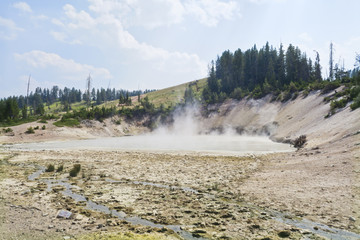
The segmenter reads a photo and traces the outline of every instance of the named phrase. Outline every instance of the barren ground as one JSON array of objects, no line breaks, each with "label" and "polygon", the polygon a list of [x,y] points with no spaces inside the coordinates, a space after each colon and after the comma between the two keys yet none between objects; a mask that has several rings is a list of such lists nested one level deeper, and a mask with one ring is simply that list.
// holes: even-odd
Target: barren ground
[{"label": "barren ground", "polygon": [[[50,178],[61,179],[67,177],[70,169],[75,163],[81,163],[82,169],[78,176],[69,180],[74,186],[80,187],[72,191],[80,193],[96,203],[124,212],[130,216],[136,216],[164,225],[180,225],[189,232],[210,238],[259,239],[267,237],[276,239],[281,231],[287,231],[293,239],[302,239],[304,235],[309,236],[309,231],[284,224],[272,218],[272,211],[286,213],[291,218],[304,218],[338,228],[360,233],[359,221],[360,217],[359,171],[360,171],[359,135],[354,135],[332,144],[321,146],[317,149],[303,149],[294,153],[272,154],[256,157],[208,156],[199,154],[169,153],[78,151],[44,151],[16,152],[2,149],[2,166],[1,196],[2,202],[1,235],[2,239],[46,239],[66,236],[79,237],[90,232],[118,232],[151,233],[164,231],[159,229],[132,224],[112,216],[87,209],[82,202],[78,202],[61,194],[63,188],[55,187],[48,192],[45,184],[38,180],[31,181],[26,178],[37,170],[36,166],[46,166],[51,163],[57,167],[64,164],[64,170],[58,173],[54,172],[41,174],[39,179]],[[57,211],[65,208],[74,213],[73,219],[62,219],[56,218]],[[165,231],[158,236],[176,238],[172,231]],[[173,187],[170,188],[140,184],[138,182],[154,183]],[[185,191],[181,188],[190,188],[198,192]]]},{"label": "barren ground", "polygon": [[[306,134],[309,141],[303,149],[295,152],[242,157],[230,156],[212,156],[204,154],[147,152],[65,150],[57,151],[18,151],[0,146],[0,239],[180,239],[179,235],[170,229],[172,225],[177,225],[193,238],[202,237],[213,239],[323,239],[321,232],[330,232],[320,224],[307,229],[288,222],[308,220],[334,228],[360,234],[360,134],[359,110],[351,111],[347,108],[328,119],[323,119],[329,108],[314,94],[291,103],[282,104],[263,101],[232,103],[222,106],[216,116],[212,116],[212,126],[222,123],[258,128],[270,124],[278,128],[270,135],[278,140]],[[34,123],[13,127],[14,136],[0,135],[0,143],[11,143],[118,136],[145,131],[136,125],[123,122],[119,127],[107,120],[103,123],[90,122],[79,128],[56,128],[49,122],[44,131],[38,129],[34,135],[24,134],[28,126],[43,125]],[[84,201],[77,201],[61,192],[66,188],[58,185],[51,188],[45,183],[52,180],[72,183],[72,192],[82,195],[88,200],[112,210],[152,222],[154,226],[144,226],[129,219],[119,218],[107,213],[91,210]],[[54,164],[56,169],[63,164],[64,168],[61,172],[44,172],[32,181],[28,176],[49,164]],[[69,172],[74,164],[81,164],[81,170],[77,177],[69,178]],[[73,213],[70,219],[57,218],[58,210],[67,210]],[[357,239],[359,235],[351,238],[340,234],[337,239]],[[203,124],[210,125],[209,118]]]}]

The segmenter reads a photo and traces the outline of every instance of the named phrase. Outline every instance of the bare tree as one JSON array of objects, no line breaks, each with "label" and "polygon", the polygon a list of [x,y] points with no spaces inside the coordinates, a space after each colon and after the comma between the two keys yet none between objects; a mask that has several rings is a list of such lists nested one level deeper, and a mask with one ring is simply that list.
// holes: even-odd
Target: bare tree
[{"label": "bare tree", "polygon": [[87,106],[89,107],[91,102],[90,89],[91,91],[91,82],[92,80],[90,74],[89,75],[87,79],[86,86],[86,90],[87,100],[86,98],[87,102]]},{"label": "bare tree", "polygon": [[330,81],[332,81],[334,76],[333,67],[333,44],[331,41],[330,46],[330,52],[329,67],[329,73]]},{"label": "bare tree", "polygon": [[356,61],[355,66],[360,67],[360,54],[356,53]]}]

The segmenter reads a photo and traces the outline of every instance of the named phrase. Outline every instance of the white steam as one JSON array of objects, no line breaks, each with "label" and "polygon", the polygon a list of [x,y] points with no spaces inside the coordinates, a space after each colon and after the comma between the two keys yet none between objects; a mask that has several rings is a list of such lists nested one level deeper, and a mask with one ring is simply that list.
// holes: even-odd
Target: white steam
[{"label": "white steam", "polygon": [[200,108],[196,104],[192,105],[189,105],[183,108],[177,108],[173,114],[174,122],[170,125],[162,125],[153,131],[153,135],[162,135],[185,136],[189,136],[200,135],[203,130],[200,123],[201,119]]}]

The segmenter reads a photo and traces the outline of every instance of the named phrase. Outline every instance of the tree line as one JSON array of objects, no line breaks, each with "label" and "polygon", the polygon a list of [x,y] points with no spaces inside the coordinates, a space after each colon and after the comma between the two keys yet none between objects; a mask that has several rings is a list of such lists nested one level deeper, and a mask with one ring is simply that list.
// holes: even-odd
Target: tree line
[{"label": "tree line", "polygon": [[209,70],[208,87],[206,87],[203,93],[204,100],[208,103],[212,103],[221,101],[228,97],[238,98],[249,93],[254,92],[263,95],[275,90],[283,90],[291,84],[300,85],[318,81],[322,81],[322,78],[319,54],[316,52],[315,62],[297,47],[290,44],[286,51],[281,43],[279,51],[267,42],[265,46],[258,50],[256,45],[245,51],[238,49],[233,53],[228,50],[223,52],[222,55],[217,57],[216,62],[212,61]]},{"label": "tree line", "polygon": [[0,122],[9,121],[16,121],[20,119],[25,119],[31,116],[38,115],[43,115],[45,112],[45,107],[57,102],[62,105],[64,111],[69,111],[71,108],[71,104],[78,102],[90,100],[92,105],[98,105],[108,101],[119,100],[126,99],[129,105],[129,97],[134,96],[139,96],[142,94],[150,92],[155,90],[144,90],[146,91],[138,90],[130,91],[122,89],[118,90],[114,88],[110,89],[111,88],[103,89],[105,88],[97,89],[93,88],[90,94],[74,88],[67,88],[61,89],[57,86],[54,86],[50,89],[37,87],[35,91],[30,93],[29,96],[13,96],[6,98],[0,99]]}]

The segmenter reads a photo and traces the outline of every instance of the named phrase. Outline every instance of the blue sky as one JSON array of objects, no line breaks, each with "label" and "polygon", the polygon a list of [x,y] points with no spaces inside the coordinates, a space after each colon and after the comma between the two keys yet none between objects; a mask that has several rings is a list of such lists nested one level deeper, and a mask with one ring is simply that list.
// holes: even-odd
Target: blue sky
[{"label": "blue sky", "polygon": [[355,52],[360,53],[360,29],[358,25],[358,11],[360,7],[360,1],[354,0],[341,1],[333,0],[155,0],[61,0],[43,1],[35,0],[19,1],[1,0],[0,5],[0,98],[16,95],[26,95],[27,78],[31,73],[31,83],[30,90],[34,91],[36,87],[49,88],[57,84],[61,89],[65,86],[85,90],[87,75],[91,74],[94,88],[138,89],[159,89],[205,77],[207,76],[208,64],[225,50],[247,49],[256,44],[260,49],[267,41],[277,49],[282,42],[286,49],[289,43],[297,46],[314,60],[316,50],[320,53],[323,75],[327,75],[330,41],[334,43],[335,51],[334,62],[344,64],[346,68],[353,68],[355,61]]}]

